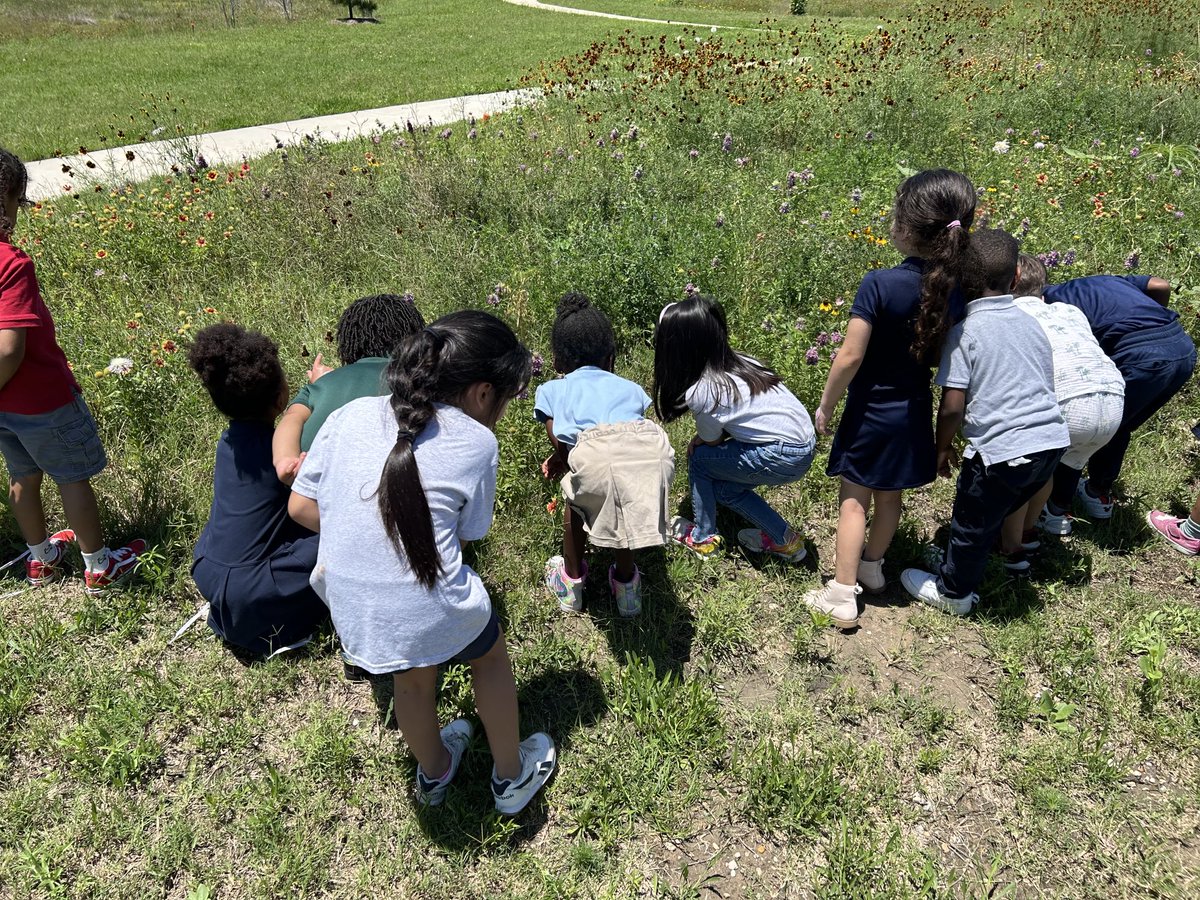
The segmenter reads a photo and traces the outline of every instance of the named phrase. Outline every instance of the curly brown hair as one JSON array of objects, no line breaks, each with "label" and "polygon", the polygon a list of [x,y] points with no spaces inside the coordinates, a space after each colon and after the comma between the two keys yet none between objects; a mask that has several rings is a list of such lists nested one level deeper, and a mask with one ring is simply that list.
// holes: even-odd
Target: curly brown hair
[{"label": "curly brown hair", "polygon": [[249,330],[231,323],[220,323],[205,328],[198,332],[188,350],[188,364],[196,372],[218,410],[231,419],[270,419],[276,413],[280,397],[287,385],[275,342],[260,332]]},{"label": "curly brown hair", "polygon": [[[17,156],[6,149],[0,147],[0,202],[6,202],[12,198],[19,198],[23,196],[26,190],[28,182],[28,175],[25,166]],[[15,222],[9,220],[0,207],[0,233],[11,234],[15,227]]]}]

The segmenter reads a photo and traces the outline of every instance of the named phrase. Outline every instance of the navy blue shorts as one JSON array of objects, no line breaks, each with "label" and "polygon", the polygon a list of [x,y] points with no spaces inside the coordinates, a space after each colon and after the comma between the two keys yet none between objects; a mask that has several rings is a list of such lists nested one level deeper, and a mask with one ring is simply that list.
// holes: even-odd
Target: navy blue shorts
[{"label": "navy blue shorts", "polygon": [[[499,620],[493,608],[490,618],[479,635],[462,650],[451,657],[446,662],[468,663],[485,655],[494,647],[501,634]],[[391,674],[398,674],[412,670],[408,668],[402,668],[390,673],[381,673],[381,677]]]}]

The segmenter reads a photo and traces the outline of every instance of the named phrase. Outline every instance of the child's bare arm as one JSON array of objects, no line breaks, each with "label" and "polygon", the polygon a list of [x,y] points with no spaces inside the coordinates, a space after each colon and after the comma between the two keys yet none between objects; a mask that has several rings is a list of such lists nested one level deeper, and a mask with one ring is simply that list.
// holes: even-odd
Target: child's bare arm
[{"label": "child's bare arm", "polygon": [[938,410],[936,440],[938,468],[938,474],[947,477],[950,473],[949,464],[953,441],[962,423],[964,415],[966,390],[948,387],[943,389],[941,402]]},{"label": "child's bare arm", "polygon": [[299,524],[313,532],[320,532],[320,517],[318,504],[315,500],[293,492],[289,495],[288,511],[291,518]]},{"label": "child's bare arm", "polygon": [[545,422],[545,428],[553,449],[553,453],[542,463],[542,471],[545,478],[552,479],[561,478],[569,469],[566,450],[556,437],[553,431],[553,418],[548,418]]},{"label": "child's bare arm", "polygon": [[863,319],[853,316],[850,320],[844,342],[832,364],[815,418],[816,430],[822,434],[828,434],[834,410],[842,398],[849,384],[857,373],[862,363],[872,330],[872,325]]},{"label": "child's bare arm", "polygon": [[293,403],[285,412],[275,430],[272,441],[273,464],[280,480],[286,484],[292,484],[298,471],[301,454],[301,438],[304,425],[311,416],[311,410],[302,404]]},{"label": "child's bare arm", "polygon": [[0,329],[0,388],[4,387],[15,374],[23,361],[25,353],[26,339],[25,329]]},{"label": "child's bare arm", "polygon": [[1169,304],[1171,291],[1171,286],[1168,280],[1155,276],[1150,278],[1144,290],[1145,293],[1162,306],[1166,308]]}]

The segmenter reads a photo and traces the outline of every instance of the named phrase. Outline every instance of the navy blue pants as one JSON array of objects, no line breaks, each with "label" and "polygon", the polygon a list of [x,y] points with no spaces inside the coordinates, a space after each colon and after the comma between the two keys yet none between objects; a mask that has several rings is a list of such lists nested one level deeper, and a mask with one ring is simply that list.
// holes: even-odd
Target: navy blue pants
[{"label": "navy blue pants", "polygon": [[946,556],[940,574],[941,592],[948,597],[961,598],[973,593],[982,581],[988,558],[995,545],[1005,519],[1032,498],[1051,476],[1066,448],[1062,448],[1025,455],[1029,462],[1014,466],[1004,462],[985,467],[979,454],[964,460],[959,476],[950,529],[950,538]]},{"label": "navy blue pants", "polygon": [[1197,360],[1196,345],[1176,321],[1169,325],[1129,335],[1120,341],[1112,357],[1125,380],[1124,412],[1120,427],[1109,443],[1092,457],[1088,465],[1090,487],[1096,494],[1109,494],[1119,474],[1133,433],[1168,402],[1192,376]]},{"label": "navy blue pants", "polygon": [[319,535],[313,535],[279,546],[268,559],[246,565],[228,566],[206,558],[199,559],[193,564],[192,575],[200,593],[211,605],[207,624],[220,637],[230,643],[256,654],[265,655],[310,636],[329,616],[328,609],[310,586],[309,578],[317,562]]}]

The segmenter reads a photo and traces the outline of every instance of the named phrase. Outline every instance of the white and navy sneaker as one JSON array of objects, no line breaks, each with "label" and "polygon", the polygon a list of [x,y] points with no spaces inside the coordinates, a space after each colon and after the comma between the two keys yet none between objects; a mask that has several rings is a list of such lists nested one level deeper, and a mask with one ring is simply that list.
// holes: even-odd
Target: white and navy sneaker
[{"label": "white and navy sneaker", "polygon": [[902,585],[911,596],[925,604],[956,616],[966,616],[973,610],[979,599],[978,594],[973,592],[962,598],[948,597],[941,592],[937,576],[921,569],[912,568],[903,570],[901,577]]},{"label": "white and navy sneaker", "polygon": [[1108,519],[1112,517],[1114,502],[1110,494],[1095,495],[1089,490],[1089,481],[1080,481],[1077,490],[1077,498],[1092,519]]},{"label": "white and navy sneaker", "polygon": [[521,812],[550,778],[556,766],[556,749],[553,739],[544,733],[536,732],[520,743],[520,757],[523,769],[517,778],[509,780],[498,779],[493,768],[491,785],[496,808],[503,815],[515,815]]},{"label": "white and navy sneaker", "polygon": [[434,779],[427,776],[418,764],[416,776],[417,799],[420,804],[426,806],[438,806],[444,801],[448,786],[456,774],[473,732],[472,724],[467,720],[460,717],[441,729],[440,734],[442,741],[450,756],[450,763],[446,772],[439,778]]}]

